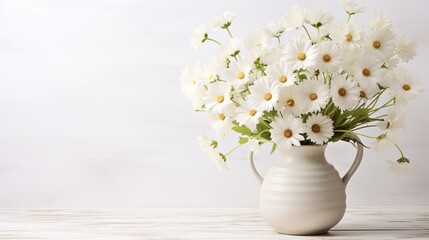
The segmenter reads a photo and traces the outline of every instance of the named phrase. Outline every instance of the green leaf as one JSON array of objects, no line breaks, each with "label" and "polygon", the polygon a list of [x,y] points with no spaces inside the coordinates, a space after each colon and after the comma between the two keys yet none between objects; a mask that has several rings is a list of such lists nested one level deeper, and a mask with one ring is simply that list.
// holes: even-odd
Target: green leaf
[{"label": "green leaf", "polygon": [[269,141],[271,140],[271,133],[268,131],[264,131],[266,132],[261,132],[260,135],[260,137]]},{"label": "green leaf", "polygon": [[249,138],[239,137],[239,142],[240,144],[244,144],[248,142],[249,140]]},{"label": "green leaf", "polygon": [[278,116],[278,112],[276,110],[273,110],[269,111],[264,111],[263,113],[263,117],[269,119],[273,119],[277,117]]},{"label": "green leaf", "polygon": [[270,155],[273,154],[276,149],[277,146],[274,142],[273,145],[271,149]]},{"label": "green leaf", "polygon": [[244,135],[251,136],[252,134],[251,130],[248,128],[244,126],[235,126],[231,129],[234,131],[238,133],[240,133]]},{"label": "green leaf", "polygon": [[307,78],[308,77],[304,74],[299,74],[298,72],[298,77],[302,82],[302,80],[306,80]]}]

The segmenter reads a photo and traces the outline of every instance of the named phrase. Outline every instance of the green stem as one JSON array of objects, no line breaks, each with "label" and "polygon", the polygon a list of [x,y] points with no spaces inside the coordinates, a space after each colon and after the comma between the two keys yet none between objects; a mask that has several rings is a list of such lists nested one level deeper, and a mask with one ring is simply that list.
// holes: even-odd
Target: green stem
[{"label": "green stem", "polygon": [[386,108],[394,105],[394,103],[390,103],[395,99],[393,98],[391,99],[380,107],[378,108],[376,108],[372,110],[371,111],[370,115],[371,115],[384,108]]},{"label": "green stem", "polygon": [[264,124],[264,125],[270,129],[273,128],[268,124],[266,123],[264,119],[263,118],[261,122]]},{"label": "green stem", "polygon": [[377,104],[378,100],[383,93],[386,89],[381,90],[383,91],[378,92],[373,100],[369,103],[368,108],[372,108]]},{"label": "green stem", "polygon": [[365,137],[372,139],[377,139],[377,137],[371,136],[356,132],[349,130],[334,130],[334,132],[350,133],[351,133]]},{"label": "green stem", "polygon": [[401,155],[401,157],[404,157],[403,151],[401,149],[396,143],[395,146],[397,148]]},{"label": "green stem", "polygon": [[262,131],[261,131],[258,135],[260,138],[261,136],[264,132],[269,132],[270,130],[271,129],[266,129]]},{"label": "green stem", "polygon": [[312,40],[312,39],[309,33],[307,27],[306,29],[305,25],[303,25],[304,30],[305,30],[307,35],[310,40]]},{"label": "green stem", "polygon": [[221,46],[223,45],[219,42],[211,38],[207,38],[205,39],[216,43]]},{"label": "green stem", "polygon": [[230,37],[233,38],[233,36],[228,27],[224,29],[228,30],[227,31]]},{"label": "green stem", "polygon": [[347,24],[348,22],[349,24],[349,22],[351,18],[352,14],[348,14]]},{"label": "green stem", "polygon": [[355,131],[360,130],[365,128],[376,127],[376,125],[368,125],[359,127],[353,129],[352,131]]},{"label": "green stem", "polygon": [[243,145],[245,144],[240,144],[238,145],[228,152],[229,153],[224,154],[225,157],[229,155],[230,154]]}]

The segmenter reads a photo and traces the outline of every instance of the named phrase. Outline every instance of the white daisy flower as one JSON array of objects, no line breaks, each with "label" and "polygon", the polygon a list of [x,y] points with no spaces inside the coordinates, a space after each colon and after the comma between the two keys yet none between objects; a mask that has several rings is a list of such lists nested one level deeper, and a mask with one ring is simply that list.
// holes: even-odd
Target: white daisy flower
[{"label": "white daisy flower", "polygon": [[379,152],[383,151],[388,148],[392,147],[396,143],[396,139],[395,135],[384,133],[386,134],[379,135],[371,144],[371,148],[375,150],[373,151]]},{"label": "white daisy flower", "polygon": [[199,146],[202,151],[208,155],[217,154],[216,149],[215,151],[215,147],[213,144],[213,140],[209,139],[206,135],[200,135],[198,138],[198,140]]},{"label": "white daisy flower", "polygon": [[228,28],[231,24],[233,19],[234,19],[235,15],[234,13],[227,11],[225,11],[222,15],[216,16],[214,22],[213,20],[211,24],[213,28],[213,29],[217,30],[220,29],[224,29]]},{"label": "white daisy flower", "polygon": [[272,141],[277,144],[277,148],[281,151],[286,151],[286,149],[291,149],[292,145],[297,146],[301,146],[300,141],[304,140],[304,137],[301,135],[304,131],[302,123],[300,119],[289,115],[290,116],[279,117],[272,122],[271,125],[272,129],[270,130],[271,136]]},{"label": "white daisy flower", "polygon": [[256,47],[252,48],[246,52],[246,54],[242,59],[246,61],[246,62],[253,63],[257,60],[258,60],[260,64],[269,65],[277,61],[279,61],[282,56],[282,51],[280,47],[278,46],[272,46],[274,47],[258,48]]},{"label": "white daisy flower", "polygon": [[403,114],[404,113],[397,108],[394,108],[389,111],[387,115],[384,119],[385,120],[376,124],[379,128],[392,134],[397,134],[403,131],[405,127],[405,120]]},{"label": "white daisy flower", "polygon": [[208,85],[207,94],[207,95],[204,99],[205,106],[207,110],[211,110],[217,112],[221,111],[226,108],[230,106],[232,104],[231,97],[231,85],[225,82],[215,82]]},{"label": "white daisy flower", "polygon": [[302,103],[303,108],[308,112],[318,111],[322,108],[325,107],[330,97],[329,88],[322,82],[314,80],[306,80],[298,85],[297,90],[297,98],[298,102]]},{"label": "white daisy flower", "polygon": [[344,71],[350,76],[354,76],[355,74],[355,62],[357,57],[358,57],[355,52],[345,50],[347,51],[342,51],[343,55],[342,59],[342,63],[340,69]]},{"label": "white daisy flower", "polygon": [[262,53],[260,57],[260,62],[264,64],[268,65],[280,60],[282,56],[282,48],[278,47],[279,46],[274,46],[274,47],[267,49],[265,49]]},{"label": "white daisy flower", "polygon": [[254,47],[250,49],[247,49],[246,54],[239,59],[238,60],[244,61],[247,63],[251,63],[252,66],[256,60],[257,61],[261,56],[264,52],[264,49],[255,47]]},{"label": "white daisy flower", "polygon": [[260,148],[260,144],[261,145],[259,140],[255,138],[253,138],[249,140],[249,150],[253,151],[255,153],[259,152]]},{"label": "white daisy flower", "polygon": [[203,71],[206,76],[207,76],[207,80],[206,84],[207,84],[216,80],[223,71],[225,68],[225,62],[226,58],[225,57],[221,57],[217,55],[214,57],[208,62],[203,65]]},{"label": "white daisy flower", "polygon": [[200,85],[206,83],[206,76],[204,73],[200,63],[193,64],[195,65],[185,67],[179,79],[182,85],[182,90],[185,95],[185,96],[189,97],[192,95],[196,85]]},{"label": "white daisy flower", "polygon": [[334,22],[330,22],[330,23],[323,24],[319,29],[319,31],[320,35],[318,40],[320,41],[324,39],[326,36],[330,35],[333,30],[336,26],[332,23]]},{"label": "white daisy flower", "polygon": [[211,161],[216,165],[219,170],[227,170],[228,168],[226,163],[226,159],[223,157],[218,153],[217,155],[212,155],[211,157]]},{"label": "white daisy flower", "polygon": [[340,109],[344,111],[345,110],[350,110],[356,105],[359,100],[360,92],[359,88],[356,82],[352,81],[351,79],[347,79],[343,76],[340,76],[332,80],[331,85],[331,90],[332,100],[335,105]]},{"label": "white daisy flower", "polygon": [[255,30],[251,35],[251,36],[246,39],[244,45],[245,43],[246,48],[250,49],[254,48],[263,49],[268,45],[270,41],[270,37],[261,30]]},{"label": "white daisy flower", "polygon": [[242,39],[236,38],[231,38],[225,46],[225,48],[224,48],[227,55],[231,56],[235,56],[239,54],[240,52],[244,47],[244,42]]},{"label": "white daisy flower", "polygon": [[318,55],[318,59],[317,68],[321,71],[327,73],[333,73],[337,71],[339,67],[342,63],[342,56],[343,56],[341,51],[335,43],[331,41],[323,41],[317,44]]},{"label": "white daisy flower", "polygon": [[409,163],[405,162],[401,162],[393,161],[389,160],[391,161],[388,161],[389,165],[388,169],[393,172],[397,174],[407,174],[409,173],[413,170],[413,166]]},{"label": "white daisy flower", "polygon": [[366,102],[374,97],[375,94],[378,93],[379,89],[378,85],[364,82],[365,83],[359,83],[359,97],[362,102]]},{"label": "white daisy flower", "polygon": [[399,59],[397,57],[393,56],[394,57],[387,57],[386,59],[386,57],[382,59],[382,60],[384,64],[388,69],[392,69],[396,68],[399,63]]},{"label": "white daisy flower", "polygon": [[317,50],[316,45],[312,45],[312,43],[310,40],[302,39],[298,39],[294,41],[289,41],[285,48],[283,52],[284,56],[283,59],[286,64],[291,68],[295,70],[304,69],[310,67],[315,66],[317,57]]},{"label": "white daisy flower", "polygon": [[280,86],[277,81],[271,80],[265,77],[264,77],[254,82],[254,85],[249,87],[250,93],[248,100],[250,106],[260,111],[268,111],[275,107],[277,103],[279,96]]},{"label": "white daisy flower", "polygon": [[334,135],[333,126],[333,122],[330,118],[319,113],[320,114],[314,114],[310,116],[307,120],[305,124],[305,132],[310,140],[315,143],[319,145],[321,145],[329,141],[330,138]]},{"label": "white daisy flower", "polygon": [[[395,82],[395,70],[383,68],[381,68],[378,75],[380,76],[379,80],[375,83],[376,82],[371,82],[372,84],[379,85],[382,87],[386,88],[390,88]],[[364,80],[365,81],[360,81],[360,83],[363,82],[369,82]]]},{"label": "white daisy flower", "polygon": [[364,10],[365,12],[365,7],[362,6],[353,0],[339,0],[340,5],[341,5],[346,12],[351,15],[359,13],[362,13]]},{"label": "white daisy flower", "polygon": [[413,59],[417,54],[416,50],[416,46],[415,42],[414,42],[407,37],[403,37],[399,39],[398,39],[396,43],[397,52],[398,56],[402,61],[407,62]]},{"label": "white daisy flower", "polygon": [[208,155],[210,159],[218,168],[222,170],[226,170],[227,168],[226,162],[224,158],[217,152],[214,145],[213,144],[214,141],[210,139],[206,136],[202,135],[198,137],[198,141],[200,149],[206,154]]},{"label": "white daisy flower", "polygon": [[244,101],[240,101],[240,107],[237,108],[236,111],[237,114],[235,119],[242,125],[244,125],[250,129],[252,131],[256,129],[256,126],[259,122],[260,117],[262,116],[263,112],[249,106],[248,102]]},{"label": "white daisy flower", "polygon": [[420,84],[419,80],[414,78],[412,74],[408,71],[402,68],[395,69],[394,78],[394,82],[391,87],[391,93],[396,99],[397,103],[401,104],[406,103],[413,99],[424,91]]},{"label": "white daisy flower", "polygon": [[331,23],[333,19],[332,14],[331,16],[328,12],[324,11],[322,11],[310,10],[306,12],[306,19],[310,24],[311,25],[317,28],[321,27],[322,26]]},{"label": "white daisy flower", "polygon": [[381,68],[383,63],[377,58],[373,56],[361,54],[356,58],[355,63],[355,79],[356,79],[360,82],[367,84],[372,84],[379,83],[381,79],[382,73]]},{"label": "white daisy flower", "polygon": [[192,98],[196,95],[200,95],[201,91],[201,89],[207,82],[208,78],[200,64],[201,63],[197,63],[193,65],[186,67],[183,71],[180,77],[180,81],[182,86],[182,91],[187,98],[192,100]]},{"label": "white daisy flower", "polygon": [[279,21],[277,22],[269,23],[265,29],[263,29],[264,33],[269,36],[272,37],[276,38],[280,38],[281,35],[285,30],[284,22],[283,21]]},{"label": "white daisy flower", "polygon": [[385,29],[378,30],[374,30],[370,32],[367,39],[366,44],[367,49],[375,54],[380,57],[389,57],[393,55],[395,46],[395,37],[392,31],[388,28],[383,28]]},{"label": "white daisy flower", "polygon": [[303,25],[306,18],[306,10],[299,5],[294,5],[288,9],[283,17],[284,23],[287,31],[295,30]]},{"label": "white daisy flower", "polygon": [[347,24],[342,24],[332,29],[332,33],[331,35],[332,39],[345,49],[353,51],[354,50],[359,49],[362,42],[362,28],[356,24],[355,24],[351,22]]},{"label": "white daisy flower", "polygon": [[200,24],[195,30],[193,35],[191,39],[191,40],[192,47],[193,45],[195,49],[198,49],[201,44],[207,40],[208,36],[207,32],[206,27],[204,24]]},{"label": "white daisy flower", "polygon": [[235,89],[239,89],[247,83],[249,82],[249,73],[251,69],[251,66],[243,61],[239,61],[241,62],[231,62],[228,69],[226,69],[226,70],[222,77],[229,82],[230,82]]},{"label": "white daisy flower", "polygon": [[388,28],[391,26],[391,20],[386,17],[382,15],[380,11],[375,11],[377,12],[373,12],[370,17],[370,28],[373,30],[379,30],[383,29]]},{"label": "white daisy flower", "polygon": [[277,80],[281,87],[285,87],[289,86],[294,85],[294,84],[296,80],[295,75],[292,69],[285,66],[287,65],[282,61],[278,61],[270,65],[268,65],[265,72],[266,72],[268,78],[273,80]]},{"label": "white daisy flower", "polygon": [[223,110],[213,112],[209,112],[209,122],[211,126],[216,132],[217,136],[221,139],[225,137],[229,131],[233,126],[232,120],[233,121],[235,116],[235,112],[234,105],[229,105],[228,107],[221,109]]},{"label": "white daisy flower", "polygon": [[298,116],[303,113],[303,110],[300,103],[298,101],[296,97],[296,86],[288,86],[290,87],[283,88],[280,90],[280,94],[278,102],[280,112],[281,111],[284,117],[286,115],[291,115]]},{"label": "white daisy flower", "polygon": [[194,93],[189,99],[191,102],[195,110],[203,110],[204,102],[204,100],[207,95],[207,91],[205,86],[203,85],[197,85],[194,91]]}]

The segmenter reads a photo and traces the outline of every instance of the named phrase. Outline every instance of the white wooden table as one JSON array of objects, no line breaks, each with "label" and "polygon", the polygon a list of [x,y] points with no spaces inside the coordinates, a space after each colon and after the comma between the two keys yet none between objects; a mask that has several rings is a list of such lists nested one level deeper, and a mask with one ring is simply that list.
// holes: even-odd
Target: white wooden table
[{"label": "white wooden table", "polygon": [[262,221],[257,209],[0,209],[0,238],[9,240],[26,239],[36,240],[43,239],[52,239],[65,240],[72,239],[105,240],[116,239],[121,240],[142,239],[146,240],[157,239],[262,239],[266,240],[273,239],[429,239],[429,207],[410,207],[392,208],[366,207],[364,208],[349,208],[343,220],[326,235],[306,237],[290,236],[278,234]]}]

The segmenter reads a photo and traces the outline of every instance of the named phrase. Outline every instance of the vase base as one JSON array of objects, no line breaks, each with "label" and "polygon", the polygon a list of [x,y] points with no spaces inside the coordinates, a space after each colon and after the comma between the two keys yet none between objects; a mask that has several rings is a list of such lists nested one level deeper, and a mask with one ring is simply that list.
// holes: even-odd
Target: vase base
[{"label": "vase base", "polygon": [[305,233],[292,233],[276,231],[279,233],[284,235],[299,236],[306,236],[323,235],[327,235],[329,230],[325,230],[321,231]]}]

